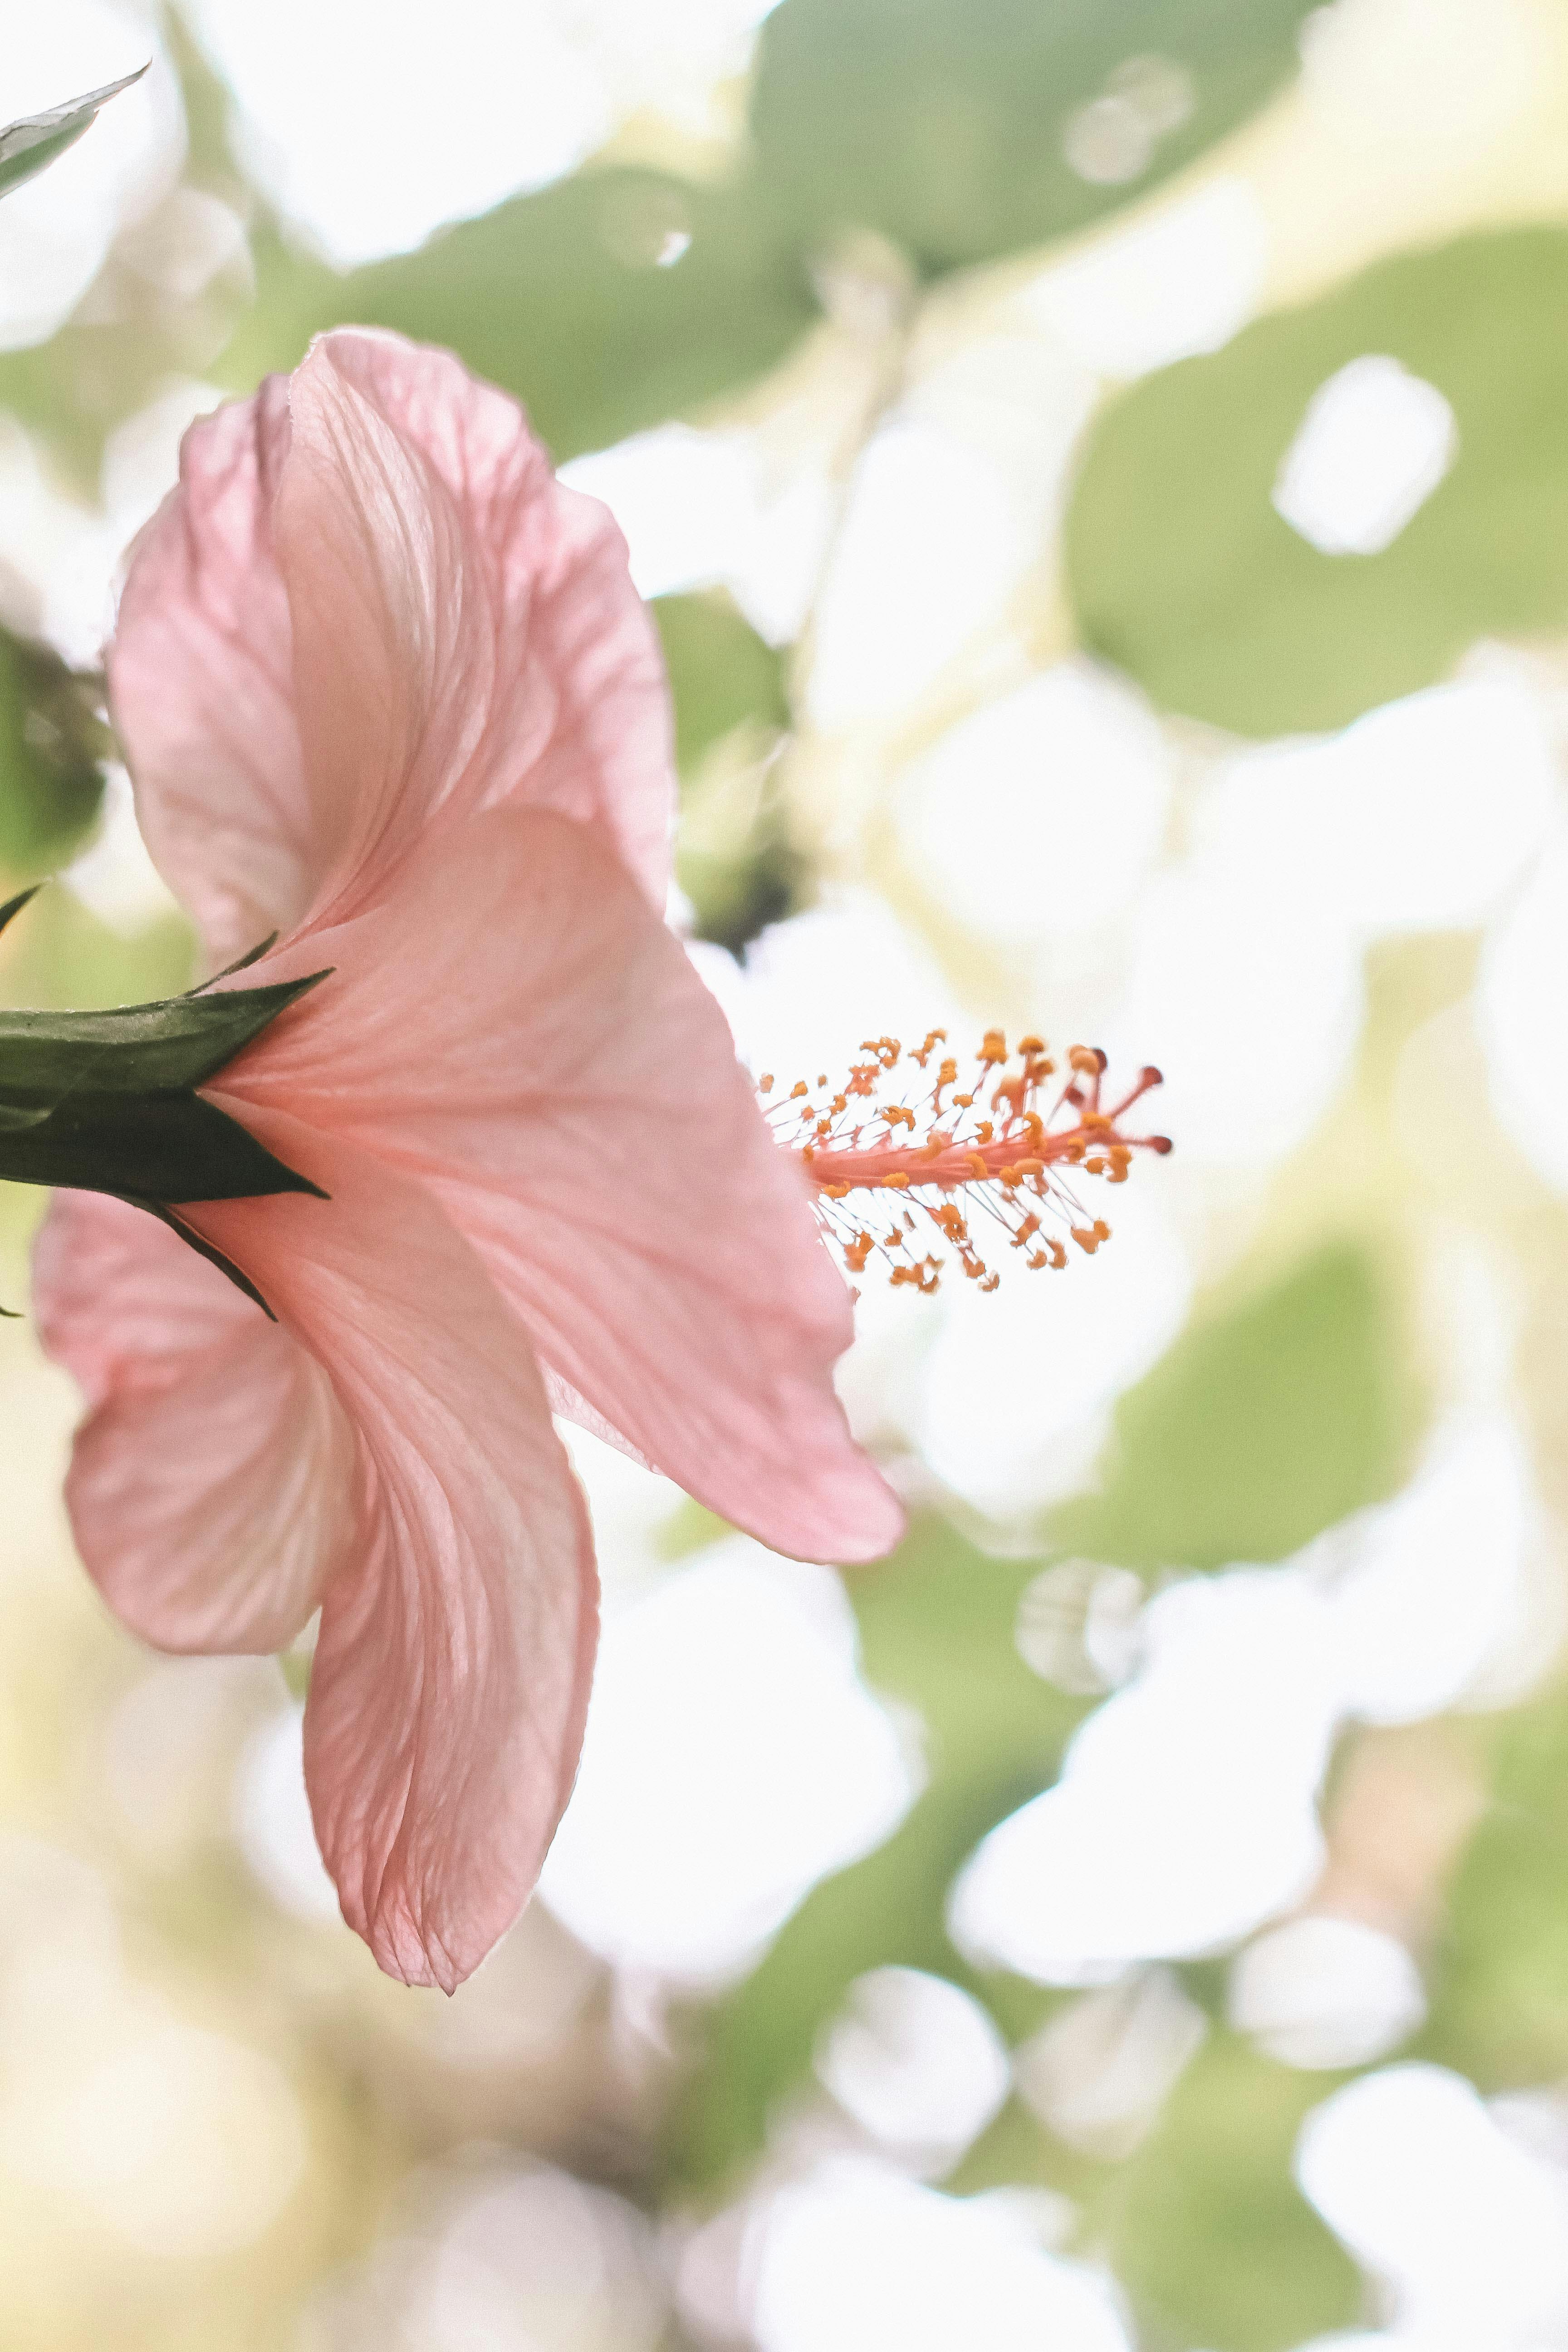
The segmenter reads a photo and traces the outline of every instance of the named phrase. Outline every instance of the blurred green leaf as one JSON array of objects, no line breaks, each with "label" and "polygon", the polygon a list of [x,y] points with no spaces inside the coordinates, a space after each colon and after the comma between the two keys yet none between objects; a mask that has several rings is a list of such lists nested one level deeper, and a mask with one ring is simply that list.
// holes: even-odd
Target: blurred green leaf
[{"label": "blurred green leaf", "polygon": [[1162,182],[1248,116],[1294,72],[1300,0],[783,0],[763,27],[752,119],[762,179],[813,238],[851,226],[882,231],[932,272],[973,263],[1079,228]]},{"label": "blurred green leaf", "polygon": [[1215,1568],[1237,1560],[1271,1561],[1286,1556],[1341,1517],[1392,1491],[1401,1475],[1418,1402],[1379,1285],[1364,1255],[1346,1245],[1321,1251],[1268,1293],[1187,1332],[1118,1407],[1114,1454],[1101,1492],[1068,1503],[1050,1522],[1052,1540],[1068,1549],[1143,1570],[1173,1565]]},{"label": "blurred green leaf", "polygon": [[0,1003],[32,1007],[96,1009],[147,1001],[188,988],[195,975],[195,940],[186,919],[172,911],[130,937],[111,929],[68,889],[45,889],[32,904],[26,922],[15,926],[8,940]]},{"label": "blurred green leaf", "polygon": [[1131,2295],[1142,2325],[1141,2341],[1152,2345],[1212,2347],[1212,2352],[1278,2352],[1355,2321],[1361,2285],[1353,2264],[1297,2189],[1290,2173],[1296,2137],[1306,2113],[1336,2088],[1340,2077],[1296,2073],[1267,2059],[1222,2031],[1212,2037],[1180,2078],[1153,2132],[1135,2158],[1113,2175],[1090,2224],[1104,2230],[1113,2268]]},{"label": "blurred green leaf", "polygon": [[[100,279],[75,316],[43,343],[0,352],[0,407],[18,418],[39,446],[58,485],[92,506],[100,502],[104,444],[116,426],[166,391],[171,377],[201,373],[232,331],[227,302],[244,299],[244,266],[237,266],[232,295],[215,314],[205,288],[191,300],[175,298],[130,268],[121,248],[110,254]],[[176,9],[163,11],[160,35],[178,73],[187,132],[185,184],[223,194],[239,211],[247,208],[247,192],[226,145],[227,93],[200,58]]]},{"label": "blurred green leaf", "polygon": [[1428,2024],[1412,2053],[1458,2067],[1489,2091],[1533,2086],[1568,2074],[1568,1695],[1561,1686],[1495,1726],[1490,1803],[1458,1868],[1448,1894],[1446,1921],[1430,1964]]},{"label": "blurred green leaf", "polygon": [[473,370],[520,396],[558,462],[701,404],[773,365],[818,314],[794,233],[746,184],[700,187],[654,171],[620,168],[587,172],[438,234],[419,250],[342,276],[293,254],[270,232],[257,237],[258,298],[216,370],[222,382],[247,392],[267,370],[293,367],[312,334],[338,322],[380,325],[455,349]]},{"label": "blurred green leaf", "polygon": [[106,101],[138,81],[149,68],[145,64],[133,72],[85,95],[32,117],[19,120],[0,130],[0,194],[10,193],[47,166],[87,131]]},{"label": "blurred green leaf", "polygon": [[[700,2023],[706,2055],[673,2122],[668,2156],[674,2175],[686,2188],[715,2188],[761,2148],[770,2111],[808,2076],[816,2037],[859,1972],[889,1962],[921,1967],[976,1985],[947,1938],[943,1913],[948,1887],[958,1867],[993,1823],[1049,1783],[1083,1706],[1045,1685],[1022,1664],[1012,1639],[1018,1595],[1039,1563],[998,1562],[973,1550],[940,1520],[920,1521],[891,1561],[853,1572],[847,1581],[862,1633],[865,1672],[874,1687],[917,1707],[928,1732],[929,1784],[900,1831],[874,1854],[818,1887],[789,1923],[760,1968]],[[1026,1990],[1026,2011],[1037,2014],[1043,1997]]]},{"label": "blurred green leaf", "polygon": [[[849,1578],[870,1682],[917,1708],[928,1729],[931,1782],[900,1832],[873,1855],[813,1893],[758,1969],[706,2021],[706,2057],[677,2120],[670,2157],[687,2186],[712,2186],[758,2150],[771,2109],[808,2074],[814,2040],[858,1973],[891,1961],[933,1969],[975,1989],[1015,2035],[1029,2030],[1055,1997],[1005,1977],[976,1978],[949,1944],[943,1917],[948,1889],[958,1868],[992,1825],[1054,1780],[1067,1740],[1086,1708],[1036,1677],[1021,1662],[1013,1635],[1019,1596],[1040,1563],[988,1559],[935,1518],[920,1522],[893,1560]],[[1413,1403],[1376,1282],[1364,1256],[1349,1246],[1322,1251],[1263,1297],[1187,1335],[1121,1408],[1119,1460],[1104,1492],[1058,1513],[1054,1540],[1139,1567],[1278,1559],[1397,1482]],[[1283,2171],[1268,2194],[1285,2204],[1290,2231],[1311,2223]],[[1064,2180],[1060,2164],[1038,2177]]]},{"label": "blurred green leaf", "polygon": [[710,748],[744,721],[782,732],[791,724],[782,656],[750,627],[729,595],[721,591],[663,596],[653,601],[649,608],[659,629],[674,702],[676,761],[683,777],[692,773]]},{"label": "blurred green leaf", "polygon": [[0,863],[8,874],[23,877],[45,872],[61,862],[96,816],[101,792],[101,761],[113,752],[110,730],[95,710],[90,686],[75,676],[53,653],[0,630]]},{"label": "blurred green leaf", "polygon": [[693,907],[698,935],[738,952],[768,924],[781,919],[801,901],[808,882],[807,867],[792,843],[776,773],[778,749],[791,720],[782,657],[748,625],[726,591],[658,598],[651,607],[660,631],[673,695],[677,761],[681,780],[681,819],[677,839],[677,877]]},{"label": "blurred green leaf", "polygon": [[[1477,236],[1382,264],[1315,305],[1255,323],[1220,353],[1184,362],[1136,385],[1104,413],[1087,446],[1067,520],[1066,551],[1070,587],[1087,644],[1130,671],[1161,704],[1249,735],[1338,727],[1370,707],[1441,678],[1479,635],[1561,628],[1568,613],[1568,233],[1546,228]],[[1387,549],[1373,555],[1325,555],[1296,533],[1269,503],[1278,471],[1314,392],[1350,360],[1387,353],[1444,393],[1456,415],[1460,446],[1454,467]]]}]

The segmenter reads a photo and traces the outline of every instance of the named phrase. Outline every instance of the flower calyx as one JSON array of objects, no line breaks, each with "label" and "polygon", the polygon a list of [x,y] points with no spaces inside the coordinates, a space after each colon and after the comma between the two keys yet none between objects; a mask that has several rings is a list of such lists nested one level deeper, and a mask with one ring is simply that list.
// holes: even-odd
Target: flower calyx
[{"label": "flower calyx", "polygon": [[[266,1301],[238,1268],[190,1229],[178,1213],[181,1204],[289,1192],[327,1197],[313,1181],[283,1163],[234,1118],[199,1092],[284,1012],[330,975],[324,970],[299,980],[208,992],[210,982],[173,999],[101,1012],[0,1010],[0,1178],[20,1182],[100,1192],[126,1201],[159,1217],[270,1314]],[[1,930],[35,894],[28,889],[0,908]],[[268,940],[216,978],[226,978],[265,952]]]}]

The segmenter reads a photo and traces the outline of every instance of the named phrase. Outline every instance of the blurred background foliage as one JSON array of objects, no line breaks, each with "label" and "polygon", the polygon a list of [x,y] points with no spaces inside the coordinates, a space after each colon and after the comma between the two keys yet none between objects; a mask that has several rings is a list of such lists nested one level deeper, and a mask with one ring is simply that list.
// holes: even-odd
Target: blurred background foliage
[{"label": "blurred background foliage", "polygon": [[[0,881],[61,875],[0,945],[12,1003],[128,1002],[185,983],[191,939],[142,853],[102,706],[99,648],[125,544],[171,483],[184,425],[348,320],[444,342],[521,399],[558,461],[616,509],[666,648],[682,811],[673,910],[757,1064],[796,1075],[868,1032],[1036,1024],[1165,1066],[1177,1154],[1119,1201],[1114,1247],[1037,1299],[864,1300],[846,1399],[911,1500],[908,1543],[846,1585],[855,1654],[790,1702],[763,1756],[770,1637],[752,1632],[625,1727],[626,1802],[692,1745],[647,1858],[595,1815],[496,1959],[449,2006],[384,1983],[325,1906],[299,1788],[297,1708],[310,1661],[153,1662],[111,1624],[72,1563],[57,1493],[76,1401],[23,1328],[2,1332],[10,1537],[0,1591],[0,2337],[17,2346],[816,2352],[942,2344],[899,2299],[949,2221],[975,2352],[1280,2352],[1319,2342],[1536,2351],[1568,2327],[1568,1721],[1558,1670],[1568,1412],[1560,827],[1568,711],[1568,22],[1557,0],[781,0],[777,6],[284,9],[258,49],[243,1],[61,0],[16,67],[5,119],[155,56],[154,69],[0,226]],[[724,1529],[586,1450],[613,1631],[634,1658],[687,1576],[719,1573]],[[1084,1858],[1047,1843],[984,1900],[973,1857],[1061,1777],[1075,1734],[1186,1675]],[[377,243],[360,212],[297,195],[325,137],[343,187],[420,190],[419,230]],[[846,1687],[902,1759],[900,1802],[859,1820]],[[1137,1824],[1214,1749],[1164,1875]],[[888,2201],[837,2273],[827,2229],[874,2174]],[[544,98],[495,68],[518,128],[496,132],[489,61],[533,40]],[[5,1196],[5,1297],[21,1297],[36,1200]],[[690,1895],[681,1939],[628,1893],[643,1874]],[[500,152],[495,199],[464,211],[464,147]],[[560,62],[584,128],[540,161]],[[1400,2105],[1472,2085],[1448,2140]],[[837,1591],[783,1583],[821,1644]],[[1284,1790],[1298,1684],[1318,1729]],[[1347,1928],[1338,1976],[1297,1929]],[[932,1981],[954,1994],[945,2025],[910,2023]],[[1428,2224],[1388,2219],[1403,2178]],[[1269,1870],[1321,1823],[1294,1880]]]},{"label": "blurred background foliage", "polygon": [[[1459,239],[1438,251],[1387,260],[1315,304],[1257,323],[1220,352],[1159,373],[1107,410],[1084,455],[1066,542],[1074,597],[1089,643],[1131,671],[1164,705],[1247,735],[1271,736],[1340,726],[1369,709],[1444,677],[1479,636],[1551,631],[1568,600],[1564,534],[1550,519],[1568,509],[1568,463],[1558,427],[1568,383],[1568,236],[1540,229]],[[1311,393],[1359,353],[1385,352],[1445,394],[1458,420],[1459,453],[1449,473],[1395,541],[1352,567],[1303,540],[1269,504],[1269,488]]]}]

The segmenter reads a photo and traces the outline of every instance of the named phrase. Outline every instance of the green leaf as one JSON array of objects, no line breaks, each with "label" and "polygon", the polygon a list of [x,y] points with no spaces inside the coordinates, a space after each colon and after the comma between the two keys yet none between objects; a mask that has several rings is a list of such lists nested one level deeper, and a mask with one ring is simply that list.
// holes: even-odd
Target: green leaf
[{"label": "green leaf", "polygon": [[102,787],[101,762],[113,754],[113,739],[95,707],[97,682],[78,677],[48,648],[31,645],[0,628],[0,868],[40,871],[63,861],[97,815]]},{"label": "green leaf", "polygon": [[[1568,233],[1547,227],[1478,236],[1382,264],[1316,304],[1256,323],[1219,353],[1184,362],[1136,385],[1106,411],[1089,441],[1065,526],[1068,582],[1086,643],[1131,673],[1159,703],[1244,734],[1263,736],[1341,726],[1368,708],[1442,678],[1479,636],[1560,629],[1568,619],[1568,445],[1560,425],[1568,404]],[[1349,361],[1385,353],[1443,392],[1457,417],[1459,452],[1451,470],[1387,549],[1372,555],[1325,555],[1285,523],[1269,501],[1279,467],[1314,392]]]},{"label": "green leaf", "polygon": [[1360,1252],[1344,1245],[1321,1252],[1271,1290],[1184,1334],[1117,1409],[1113,1455],[1100,1493],[1068,1503],[1052,1517],[1050,1535],[1063,1549],[1142,1570],[1168,1565],[1215,1568],[1237,1560],[1279,1560],[1353,1510],[1389,1494],[1398,1483],[1416,1417],[1416,1402],[1388,1307],[1373,1267]]},{"label": "green leaf", "polygon": [[650,608],[660,630],[673,696],[677,760],[683,794],[677,845],[677,878],[692,903],[698,935],[738,952],[752,937],[799,905],[808,880],[806,862],[793,844],[777,775],[777,754],[791,720],[783,658],[748,625],[726,591],[658,598]]},{"label": "green leaf", "polygon": [[1495,1726],[1489,1807],[1452,1878],[1444,1924],[1429,1965],[1429,2022],[1412,2053],[1458,2068],[1489,2092],[1528,2087],[1568,2075],[1568,1694],[1557,1687]]},{"label": "green leaf", "polygon": [[[706,2020],[707,2055],[673,2124],[669,2158],[682,2185],[710,2189],[755,2155],[778,2103],[808,2077],[815,2038],[858,1973],[891,1961],[933,1969],[974,1990],[1015,2034],[1028,2031],[1055,1998],[1007,1977],[975,1975],[949,1944],[943,1917],[949,1885],[963,1862],[994,1824],[1050,1783],[1085,1706],[1042,1682],[1022,1664],[1014,1638],[1018,1599],[1041,1562],[994,1560],[974,1551],[940,1520],[922,1519],[890,1561],[849,1578],[869,1682],[917,1708],[928,1729],[931,1782],[899,1832],[873,1855],[815,1890],[754,1974]],[[1103,1493],[1057,1515],[1055,1540],[1139,1567],[1277,1559],[1398,1482],[1411,1412],[1407,1378],[1373,1268],[1349,1246],[1321,1252],[1269,1291],[1189,1334],[1124,1402],[1119,1420],[1120,1458]],[[1268,2191],[1283,2233],[1320,2234],[1283,2173]],[[1075,2160],[1058,2152],[1041,2177],[1082,2196]],[[1268,2110],[1300,2113],[1268,2069]],[[1304,2294],[1316,2296],[1322,2280],[1311,2266]]]},{"label": "green leaf", "polygon": [[[931,273],[967,265],[1079,229],[1158,184],[1243,121],[1294,74],[1301,0],[783,0],[763,26],[752,119],[762,181],[812,239],[854,226],[882,231]],[[1095,178],[1068,163],[1069,146],[1083,166],[1121,175]]]},{"label": "green leaf", "polygon": [[682,778],[691,775],[710,748],[744,722],[782,733],[791,724],[783,659],[746,622],[728,594],[721,591],[662,596],[648,606],[659,630],[674,702],[676,761]]},{"label": "green leaf", "polygon": [[38,173],[85,133],[107,101],[142,79],[150,67],[145,64],[133,72],[58,107],[16,121],[0,131],[0,195],[10,192]]},{"label": "green leaf", "polygon": [[1211,2347],[1221,2352],[1281,2352],[1355,2321],[1361,2284],[1353,2263],[1297,2189],[1290,2172],[1296,2139],[1306,2113],[1338,2086],[1338,2076],[1294,2073],[1222,2032],[1215,2034],[1179,2080],[1151,2137],[1132,2161],[1109,2177],[1102,2203],[1108,2253],[1142,2320],[1140,2342]]},{"label": "green leaf", "polygon": [[[273,236],[255,239],[258,298],[221,361],[221,380],[247,392],[266,370],[294,366],[312,334],[339,322],[379,325],[454,348],[473,370],[520,396],[558,461],[693,407],[752,378],[782,358],[819,313],[795,231],[745,182],[704,188],[648,169],[594,169],[437,234],[422,249],[341,276],[295,257]],[[671,237],[690,239],[669,267],[658,265]]]},{"label": "green leaf", "polygon": [[[1022,1663],[1012,1638],[1019,1594],[1040,1563],[1000,1562],[976,1552],[940,1519],[924,1518],[889,1561],[855,1571],[846,1581],[861,1629],[865,1673],[873,1686],[916,1707],[927,1728],[930,1781],[897,1834],[867,1859],[827,1881],[808,1897],[754,1973],[692,2030],[705,2035],[706,2055],[671,2123],[668,2156],[682,2188],[716,2189],[761,2148],[770,2112],[808,2078],[816,2037],[857,1974],[888,1962],[921,1967],[982,1989],[947,1938],[944,1914],[948,1886],[964,1859],[993,1824],[1054,1780],[1065,1743],[1085,1708],[1037,1679]],[[1031,1988],[1023,1996],[1030,2022],[1043,2003]]]}]

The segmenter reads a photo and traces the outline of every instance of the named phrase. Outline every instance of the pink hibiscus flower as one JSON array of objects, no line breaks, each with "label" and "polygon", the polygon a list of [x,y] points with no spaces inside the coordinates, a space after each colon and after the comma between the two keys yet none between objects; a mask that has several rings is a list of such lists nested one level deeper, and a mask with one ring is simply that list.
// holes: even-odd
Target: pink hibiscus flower
[{"label": "pink hibiscus flower", "polygon": [[321,339],[299,370],[191,430],[179,484],[135,551],[110,661],[111,695],[151,853],[196,919],[215,965],[279,932],[244,985],[332,971],[203,1090],[330,1198],[288,1194],[185,1206],[180,1215],[260,1290],[276,1322],[153,1217],[94,1193],[59,1193],[37,1246],[36,1296],[42,1335],[87,1393],[66,1492],[81,1556],[118,1616],[172,1651],[276,1651],[321,1610],[304,1736],[318,1837],[347,1919],[395,1976],[454,1988],[518,1914],[572,1788],[595,1644],[597,1589],[585,1507],[552,1422],[552,1406],[627,1444],[728,1519],[784,1552],[848,1561],[881,1555],[900,1532],[898,1504],[846,1431],[830,1370],[852,1334],[849,1295],[817,1236],[805,1173],[772,1139],[718,1011],[663,922],[672,802],[667,696],[656,638],[605,510],[559,486],[516,406],[444,353],[350,331]]}]

